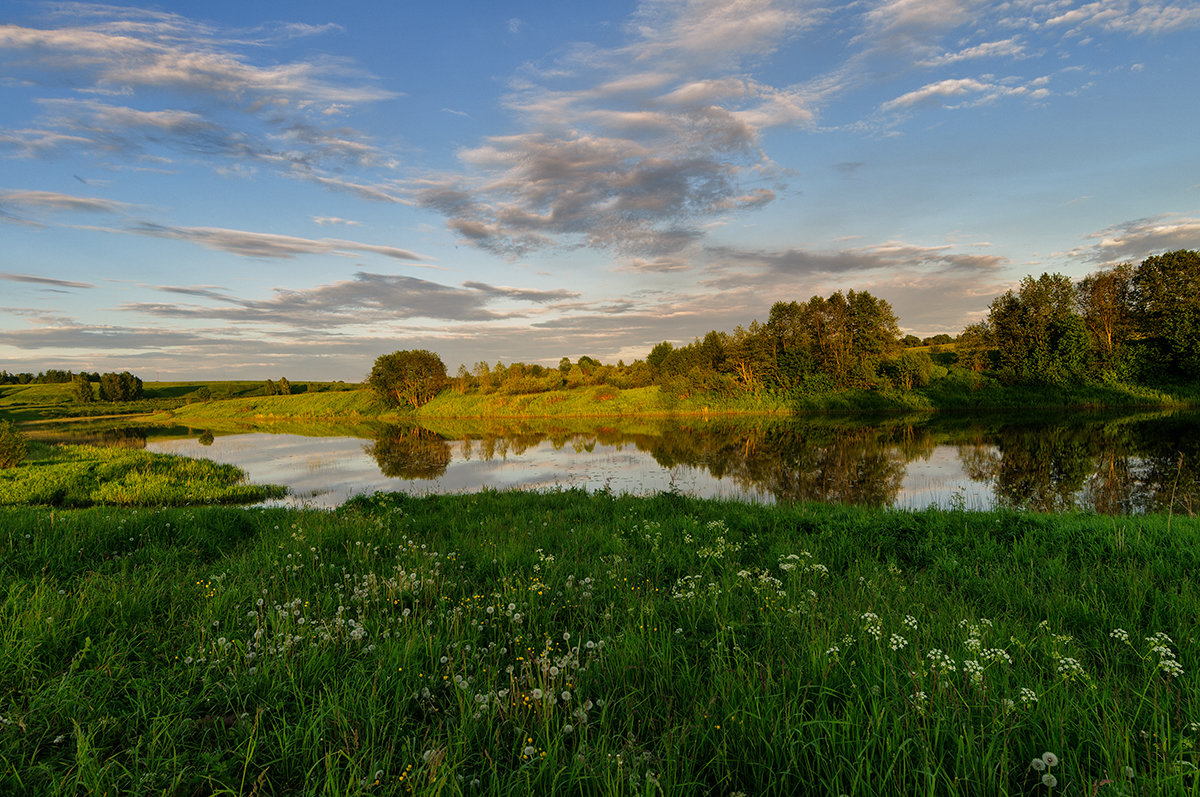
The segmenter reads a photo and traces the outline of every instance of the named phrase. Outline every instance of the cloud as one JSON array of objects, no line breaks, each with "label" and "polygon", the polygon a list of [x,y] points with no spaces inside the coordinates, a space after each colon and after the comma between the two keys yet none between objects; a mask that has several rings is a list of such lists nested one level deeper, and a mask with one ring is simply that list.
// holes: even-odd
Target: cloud
[{"label": "cloud", "polygon": [[[937,81],[883,103],[880,110],[887,112],[907,110],[917,106],[941,106],[949,108],[959,108],[983,104],[1004,96],[1025,96],[1035,99],[1041,99],[1048,95],[1048,90],[1039,86],[1045,81],[1037,81],[1037,88],[1020,85],[1008,85],[982,81],[972,78],[960,78]],[[954,104],[948,101],[962,98],[962,102]]]},{"label": "cloud", "polygon": [[121,213],[129,209],[129,204],[95,197],[83,197],[55,192],[31,190],[0,190],[0,213],[16,217],[12,211],[57,211],[107,213]]},{"label": "cloud", "polygon": [[[195,345],[212,341],[207,336],[191,332],[158,328],[138,328],[76,324],[49,326],[13,331],[0,331],[0,344],[26,350],[30,349],[85,350],[106,352],[114,350],[161,350],[183,345]],[[98,357],[90,354],[84,362],[94,362]]]},{"label": "cloud", "polygon": [[536,303],[544,303],[566,299],[580,296],[578,292],[565,289],[559,289],[548,291],[524,289],[502,286],[494,286],[476,281],[467,281],[461,284],[468,289],[478,291],[491,298],[503,298]]},{"label": "cloud", "polygon": [[312,239],[294,236],[220,228],[171,226],[147,222],[143,222],[133,227],[105,231],[122,232],[151,237],[188,241],[212,249],[254,258],[289,259],[298,255],[315,254],[349,256],[355,253],[370,253],[407,261],[422,260],[423,256],[402,248],[370,244],[334,238]]},{"label": "cloud", "polygon": [[1019,58],[1025,55],[1025,46],[1016,36],[1007,39],[980,43],[952,53],[944,53],[938,56],[918,62],[916,66],[926,68],[935,68],[959,62],[983,58]]},{"label": "cloud", "polygon": [[971,20],[979,3],[968,0],[890,0],[871,9],[865,16],[866,31],[854,40],[865,45],[869,54],[915,60],[930,56],[938,46],[942,35]]},{"label": "cloud", "polygon": [[123,310],[164,318],[221,320],[233,322],[270,324],[305,329],[314,329],[382,324],[423,319],[446,321],[490,321],[511,317],[513,313],[501,313],[488,309],[487,304],[504,300],[542,304],[577,297],[579,293],[568,290],[535,290],[496,286],[478,282],[466,282],[459,288],[407,276],[357,272],[354,278],[306,290],[277,289],[273,298],[266,300],[239,299],[205,287],[159,287],[164,291],[217,300],[219,306],[204,306],[157,303],[129,303]]},{"label": "cloud", "polygon": [[[328,120],[362,104],[397,97],[347,60],[323,57],[255,64],[251,57],[296,38],[338,33],[340,26],[275,23],[249,31],[222,30],[176,14],[100,4],[60,3],[48,7],[55,26],[40,28],[10,24],[0,25],[0,68],[12,79],[56,95],[38,100],[45,113],[36,126],[0,131],[0,146],[28,158],[83,152],[102,157],[173,158],[179,152],[208,162],[221,173],[237,173],[228,161],[264,166],[340,189],[370,192],[341,170],[390,168],[394,160],[353,128],[331,126]],[[373,188],[377,200],[386,193]]]},{"label": "cloud", "polygon": [[688,270],[692,266],[685,257],[671,255],[652,258],[634,258],[629,260],[616,268],[617,271],[625,271],[637,273],[664,273]]},{"label": "cloud", "polygon": [[1006,263],[1005,259],[997,255],[954,252],[947,246],[924,246],[893,241],[875,245],[828,251],[793,249],[780,251],[739,249],[732,247],[711,247],[706,254],[712,265],[710,270],[715,276],[708,283],[718,287],[726,287],[750,279],[771,281],[783,277],[822,277],[834,275],[867,275],[879,271],[946,274],[956,272],[981,276],[994,273]]},{"label": "cloud", "polygon": [[259,102],[300,106],[316,103],[354,103],[391,98],[395,94],[370,85],[367,77],[343,60],[325,58],[257,67],[234,49],[243,42],[179,15],[110,6],[92,7],[81,3],[60,7],[68,24],[58,28],[31,28],[10,24],[0,25],[0,50],[20,55],[14,63],[22,79],[49,83],[52,75],[66,76],[77,84],[108,91],[148,88],[181,91],[250,107]]},{"label": "cloud", "polygon": [[[1088,28],[1139,35],[1160,35],[1200,26],[1200,8],[1193,3],[1179,4],[1144,2],[1129,2],[1125,0],[1101,0],[1064,11],[1044,21],[1046,27],[1066,27],[1072,35],[1080,35]],[[1055,4],[1050,4],[1049,8],[1056,8]]]},{"label": "cloud", "polygon": [[32,275],[18,274],[4,272],[0,272],[0,279],[12,281],[29,283],[49,286],[59,288],[88,289],[96,288],[92,283],[64,280]]},{"label": "cloud", "polygon": [[1139,261],[1151,255],[1177,249],[1200,249],[1200,217],[1191,217],[1179,214],[1165,214],[1123,222],[1089,235],[1090,239],[1100,239],[1097,243],[1074,249],[1068,254],[1072,257],[1105,266],[1127,261]]},{"label": "cloud", "polygon": [[312,221],[321,226],[339,224],[349,226],[361,226],[360,222],[345,219],[331,216],[314,216]]},{"label": "cloud", "polygon": [[511,134],[492,136],[459,152],[462,172],[432,175],[411,187],[419,204],[446,215],[448,228],[475,246],[511,257],[550,246],[602,248],[647,259],[673,253],[703,237],[702,220],[763,206],[775,199],[775,191],[760,184],[780,177],[759,146],[761,132],[769,127],[811,125],[815,117],[805,94],[792,86],[773,86],[745,75],[745,66],[768,57],[782,43],[827,15],[775,0],[651,0],[642,4],[625,28],[626,42],[612,48],[574,47],[549,69],[530,69],[513,81],[506,102],[520,128]]}]

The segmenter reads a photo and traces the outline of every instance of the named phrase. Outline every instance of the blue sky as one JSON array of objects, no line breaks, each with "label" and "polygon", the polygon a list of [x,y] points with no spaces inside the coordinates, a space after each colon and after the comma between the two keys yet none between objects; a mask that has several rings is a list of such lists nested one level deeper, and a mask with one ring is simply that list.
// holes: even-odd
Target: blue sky
[{"label": "blue sky", "polygon": [[1200,248],[1200,2],[894,0],[831,4],[766,0],[608,2],[206,2],[138,6],[5,0],[0,12],[0,366],[8,370],[130,370],[144,378],[361,379],[379,354],[412,347],[436,350],[453,370],[462,362],[641,359],[660,340],[678,342],[766,318],[772,303],[848,289],[867,290],[891,302],[906,333],[954,335],[1024,275],[1058,271],[1074,277],[1172,248]]}]

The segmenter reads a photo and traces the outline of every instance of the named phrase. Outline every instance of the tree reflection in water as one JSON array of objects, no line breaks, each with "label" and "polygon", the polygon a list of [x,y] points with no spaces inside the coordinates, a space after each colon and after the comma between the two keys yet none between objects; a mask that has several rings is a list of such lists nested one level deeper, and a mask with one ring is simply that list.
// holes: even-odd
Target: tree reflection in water
[{"label": "tree reflection in water", "polygon": [[1168,510],[1192,515],[1200,506],[1200,439],[1197,435],[1195,414],[1165,414],[1070,423],[1052,422],[1043,424],[1011,423],[989,433],[977,432],[973,439],[959,443],[958,453],[965,472],[971,479],[991,484],[996,505],[1045,512],[1085,509],[1107,514],[1129,514]]},{"label": "tree reflection in water", "polygon": [[372,443],[364,446],[364,450],[376,460],[383,475],[393,478],[409,479],[435,479],[443,476],[453,457],[448,443],[437,433],[415,425],[402,426],[389,426],[382,428]]},{"label": "tree reflection in water", "polygon": [[489,460],[518,456],[548,441],[556,450],[590,452],[598,446],[618,449],[629,446],[648,453],[664,469],[693,468],[731,482],[746,494],[765,494],[781,501],[813,501],[884,507],[896,505],[910,462],[929,458],[939,446],[953,446],[966,477],[991,487],[994,505],[1050,512],[1084,509],[1105,513],[1133,513],[1168,510],[1189,514],[1200,508],[1200,439],[1195,412],[1049,418],[1044,424],[998,416],[941,416],[876,420],[868,424],[844,417],[824,416],[802,419],[676,420],[619,428],[611,426],[540,431],[527,422],[519,428],[459,429],[439,435],[417,427],[392,427],[369,448],[386,475],[407,478],[436,478],[451,461],[448,437],[457,440],[458,458]]}]

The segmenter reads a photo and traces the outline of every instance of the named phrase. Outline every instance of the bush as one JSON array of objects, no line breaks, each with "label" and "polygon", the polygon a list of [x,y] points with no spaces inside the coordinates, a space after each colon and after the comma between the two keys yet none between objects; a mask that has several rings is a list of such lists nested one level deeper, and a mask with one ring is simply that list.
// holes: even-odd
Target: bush
[{"label": "bush", "polygon": [[27,453],[27,445],[24,437],[9,421],[0,421],[0,469],[13,468],[20,464],[24,459]]}]

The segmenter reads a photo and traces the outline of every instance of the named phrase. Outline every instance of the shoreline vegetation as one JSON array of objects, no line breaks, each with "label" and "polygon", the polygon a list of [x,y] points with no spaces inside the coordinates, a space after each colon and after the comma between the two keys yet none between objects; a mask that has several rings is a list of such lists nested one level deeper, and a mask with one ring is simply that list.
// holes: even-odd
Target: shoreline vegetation
[{"label": "shoreline vegetation", "polygon": [[355,499],[334,512],[257,508],[0,508],[0,789],[7,794],[107,793],[424,795],[429,794],[1195,794],[1200,785],[1200,647],[1195,624],[1200,602],[1200,527],[1192,519],[1159,515],[1120,518],[1003,511],[883,511],[810,504],[766,506],[663,494],[647,498],[565,491]]},{"label": "shoreline vegetation", "polygon": [[218,464],[208,460],[174,456],[116,446],[48,445],[34,441],[28,443],[28,453],[18,466],[0,469],[0,506],[28,505],[73,508],[101,505],[154,507],[229,503],[242,504],[283,497],[287,491],[282,486],[249,484],[243,471],[235,466]]},{"label": "shoreline vegetation", "polygon": [[[146,396],[133,406],[117,404],[86,407],[94,412],[81,413],[63,385],[0,386],[0,414],[31,429],[41,422],[84,422],[142,416],[157,422],[176,422],[191,425],[249,424],[259,426],[298,423],[318,431],[322,423],[338,428],[403,421],[670,417],[674,416],[797,415],[812,413],[878,413],[891,414],[1028,409],[1182,408],[1196,406],[1200,399],[1194,388],[1157,389],[1124,385],[1083,385],[1073,389],[993,385],[972,388],[961,383],[932,383],[928,389],[902,395],[850,390],[797,399],[772,394],[729,396],[697,394],[682,398],[668,394],[659,386],[620,389],[611,386],[566,388],[530,394],[467,394],[448,389],[417,409],[388,407],[373,391],[348,384],[336,391],[272,396],[233,395],[217,399],[220,389],[235,386],[248,393],[260,384],[208,382],[146,384]],[[182,387],[189,390],[167,398],[159,394]],[[215,397],[203,399],[193,395],[204,388]]]}]

